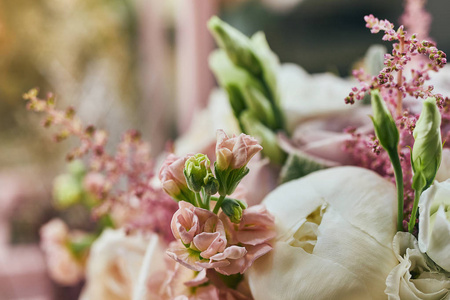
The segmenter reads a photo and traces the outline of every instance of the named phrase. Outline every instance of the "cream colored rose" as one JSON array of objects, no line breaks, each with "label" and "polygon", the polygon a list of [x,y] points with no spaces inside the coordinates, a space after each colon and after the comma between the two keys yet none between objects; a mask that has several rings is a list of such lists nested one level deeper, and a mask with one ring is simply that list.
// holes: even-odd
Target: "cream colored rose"
[{"label": "cream colored rose", "polygon": [[408,232],[399,232],[394,236],[393,249],[398,260],[399,264],[392,270],[387,278],[386,283],[387,287],[385,292],[389,296],[389,300],[398,300],[402,299],[419,300],[428,300],[449,299],[450,295],[450,277],[439,270],[435,263],[420,251],[416,238]]},{"label": "cream colored rose", "polygon": [[386,278],[389,273],[398,263],[390,245],[396,232],[396,192],[393,184],[369,170],[355,167],[339,167],[313,173],[305,177],[282,185],[267,196],[263,202],[271,213],[275,216],[278,232],[273,251],[256,261],[248,273],[248,279],[254,298],[258,300],[288,299],[387,299],[384,292]]},{"label": "cream colored rose", "polygon": [[450,272],[450,179],[440,183],[436,181],[433,185],[422,194],[419,203],[419,234],[418,238],[420,250],[425,253],[437,264],[448,272]]},{"label": "cream colored rose", "polygon": [[[146,290],[142,290],[147,279],[146,276],[154,271],[160,270],[164,268],[164,259],[165,254],[164,249],[156,235],[151,236],[150,239],[139,236],[127,236],[123,230],[116,230],[106,229],[92,247],[87,266],[86,285],[82,294],[79,300],[99,300],[103,299],[116,300],[145,299]],[[142,270],[142,275],[140,276],[142,264],[150,270]]]}]

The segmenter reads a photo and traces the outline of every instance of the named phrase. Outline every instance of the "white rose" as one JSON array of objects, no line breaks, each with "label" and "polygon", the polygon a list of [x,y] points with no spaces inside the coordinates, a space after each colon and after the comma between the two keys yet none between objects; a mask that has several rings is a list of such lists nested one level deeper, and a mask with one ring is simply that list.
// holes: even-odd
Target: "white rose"
[{"label": "white rose", "polygon": [[[146,263],[145,265],[155,271],[165,268],[164,263],[164,259],[165,253],[159,239],[156,235],[151,236],[150,240],[139,235],[135,236],[126,235],[124,230],[115,230],[107,229],[102,234],[93,244],[90,253],[87,265],[86,285],[79,300],[95,300],[99,299],[118,300],[126,300],[135,299],[145,294],[142,288],[146,278],[139,278],[141,269],[147,249],[152,249],[151,263]],[[150,272],[142,272],[147,275]]]},{"label": "white rose", "polygon": [[421,195],[419,202],[419,235],[418,237],[420,250],[428,255],[434,262],[447,271],[450,272],[450,179],[440,183],[435,180],[435,183]]},{"label": "white rose", "polygon": [[386,280],[387,287],[385,292],[389,296],[389,300],[398,300],[402,299],[419,300],[449,299],[450,295],[450,278],[438,270],[436,266],[427,256],[420,252],[416,238],[411,234],[404,232],[399,232],[394,236],[393,247],[394,251],[399,263],[390,273]]},{"label": "white rose", "polygon": [[278,232],[273,251],[256,261],[248,273],[249,284],[255,299],[346,299],[385,299],[385,283],[387,275],[398,263],[391,247],[392,240],[396,232],[397,207],[395,186],[370,170],[354,167],[337,167],[313,173],[305,177],[282,185],[267,196],[263,202],[271,213],[275,215]]}]

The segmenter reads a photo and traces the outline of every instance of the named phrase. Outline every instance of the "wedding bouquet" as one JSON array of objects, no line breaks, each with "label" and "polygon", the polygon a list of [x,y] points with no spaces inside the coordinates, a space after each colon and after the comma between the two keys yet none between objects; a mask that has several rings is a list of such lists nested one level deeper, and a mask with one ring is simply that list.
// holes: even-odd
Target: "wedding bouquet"
[{"label": "wedding bouquet", "polygon": [[428,37],[428,16],[421,1],[408,1],[402,25],[395,29],[393,24],[370,15],[365,17],[366,26],[374,33],[383,32],[383,40],[393,42],[393,50],[388,54],[383,47],[373,46],[354,74],[356,80],[339,78],[329,74],[310,75],[295,65],[281,65],[271,50],[262,32],[249,38],[216,17],[209,20],[208,27],[220,48],[210,55],[210,66],[221,88],[213,93],[208,108],[200,114],[188,132],[176,141],[161,163],[150,155],[150,148],[135,131],[126,132],[113,155],[107,152],[107,133],[92,126],[84,126],[71,107],[64,111],[57,110],[53,94],[41,100],[36,89],[24,94],[29,109],[46,114],[44,126],[58,126],[57,141],[76,135],[81,144],[68,154],[69,171],[55,180],[54,193],[57,205],[63,208],[79,203],[89,209],[97,225],[91,233],[72,230],[60,220],[53,220],[41,229],[41,246],[46,254],[50,274],[55,281],[67,285],[86,280],[81,299],[450,299],[450,153],[445,142],[450,135],[450,99],[442,93],[450,89],[450,72],[445,66],[446,56]]}]

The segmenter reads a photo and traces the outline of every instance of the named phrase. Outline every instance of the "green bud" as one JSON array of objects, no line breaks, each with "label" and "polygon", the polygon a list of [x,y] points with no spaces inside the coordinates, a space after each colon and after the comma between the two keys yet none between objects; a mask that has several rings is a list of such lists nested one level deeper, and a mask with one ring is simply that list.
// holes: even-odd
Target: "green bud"
[{"label": "green bud", "polygon": [[210,172],[210,161],[206,155],[199,153],[187,159],[185,164],[184,173],[186,180],[189,189],[195,192],[200,192],[201,188],[205,185],[205,179]]},{"label": "green bud", "polygon": [[381,97],[378,90],[373,90],[371,93],[372,98],[371,102],[373,111],[373,117],[371,117],[374,127],[376,135],[381,145],[387,152],[396,151],[399,143],[399,132],[396,126],[395,122],[384,101]]},{"label": "green bud", "polygon": [[211,195],[213,195],[217,193],[219,189],[219,181],[214,177],[215,176],[211,173],[210,172],[204,180],[204,187],[206,194]]},{"label": "green bud", "polygon": [[66,208],[77,203],[81,200],[82,194],[82,188],[80,183],[75,177],[70,174],[62,174],[55,178],[53,185],[53,197],[55,201],[57,206],[61,208]]},{"label": "green bud", "polygon": [[226,51],[227,55],[234,64],[249,71],[251,73],[256,76],[260,76],[262,72],[261,65],[252,47],[250,39],[236,29],[232,27],[215,16],[208,21],[208,27],[220,48]]},{"label": "green bud", "polygon": [[279,147],[278,139],[276,133],[271,130],[261,123],[255,115],[251,111],[247,111],[242,113],[239,121],[242,123],[245,130],[248,134],[257,138],[263,148],[262,153],[270,159],[274,164],[283,165],[287,157],[285,152]]},{"label": "green bud", "polygon": [[238,119],[241,113],[247,108],[246,106],[245,99],[238,85],[234,83],[230,83],[225,86],[225,90],[226,90],[228,95],[229,101],[235,117]]},{"label": "green bud", "polygon": [[436,104],[436,100],[433,98],[427,98],[423,104],[423,108],[413,133],[415,141],[411,155],[411,161],[414,172],[412,187],[417,191],[423,191],[429,187],[433,182],[440,165],[442,153],[442,146],[440,126],[441,124],[441,116]]},{"label": "green bud", "polygon": [[263,124],[272,129],[277,128],[277,122],[275,118],[274,112],[270,103],[268,99],[264,95],[264,94],[257,89],[252,86],[247,86],[244,90],[244,92],[246,103],[250,110],[261,120]]},{"label": "green bud", "polygon": [[242,214],[243,210],[247,208],[246,204],[241,201],[237,200],[238,199],[225,198],[223,202],[221,207],[223,212],[226,214],[233,223],[238,223],[240,222],[242,218]]}]

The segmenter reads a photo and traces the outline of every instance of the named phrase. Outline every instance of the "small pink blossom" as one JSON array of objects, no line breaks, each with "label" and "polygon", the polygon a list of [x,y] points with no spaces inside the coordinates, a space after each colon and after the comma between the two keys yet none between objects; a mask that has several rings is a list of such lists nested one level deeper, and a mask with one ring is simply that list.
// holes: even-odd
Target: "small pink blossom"
[{"label": "small pink blossom", "polygon": [[251,158],[257,153],[262,150],[262,146],[258,144],[257,140],[250,136],[249,135],[241,134],[237,137],[236,136],[228,137],[226,133],[222,130],[218,130],[217,133],[216,156],[218,169],[219,168],[223,170],[231,168],[232,169],[239,169],[247,165]]}]

